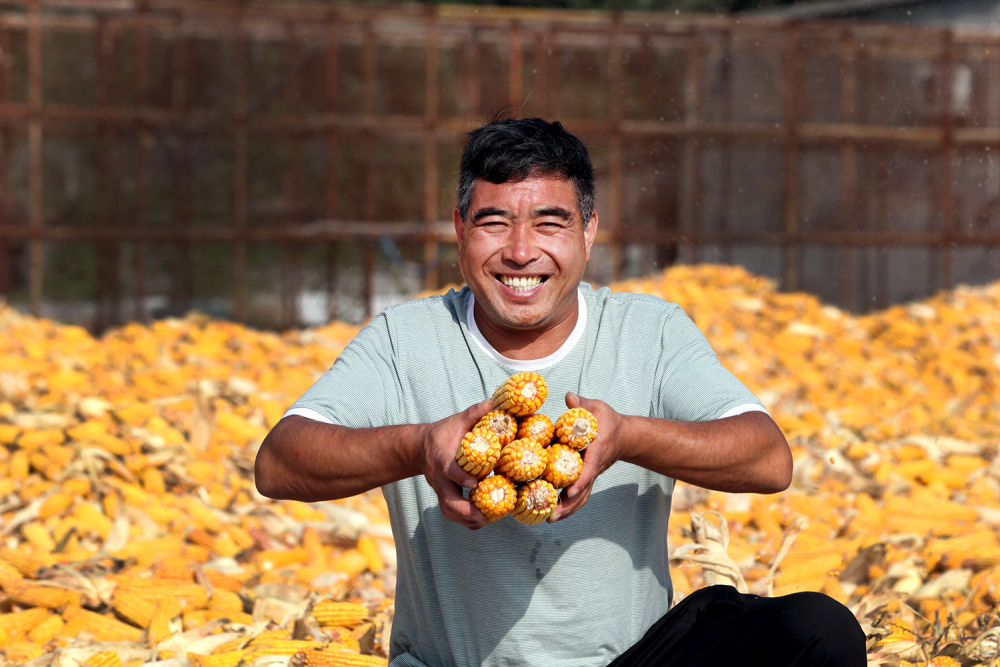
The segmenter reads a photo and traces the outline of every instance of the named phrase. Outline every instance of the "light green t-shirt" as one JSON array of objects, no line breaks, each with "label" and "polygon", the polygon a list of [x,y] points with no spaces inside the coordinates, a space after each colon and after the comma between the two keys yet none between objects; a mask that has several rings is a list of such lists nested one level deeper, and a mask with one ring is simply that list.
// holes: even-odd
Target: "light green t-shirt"
[{"label": "light green t-shirt", "polygon": [[[566,520],[530,527],[508,517],[474,532],[443,518],[436,495],[421,475],[383,486],[396,544],[398,571],[390,655],[393,665],[542,665],[546,667],[605,665],[639,639],[669,608],[672,592],[668,569],[667,522],[674,479],[619,461],[597,478],[587,504]],[[680,307],[646,295],[620,293],[580,285],[580,317],[571,336],[559,351],[544,359],[528,362],[505,359],[489,346],[476,327],[469,288],[394,306],[374,318],[344,350],[330,369],[292,407],[288,412],[352,427],[431,422],[450,416],[488,397],[513,372],[533,369],[545,377],[550,393],[540,411],[554,420],[565,410],[565,393],[603,400],[620,413],[692,421],[708,420],[762,406],[746,387],[721,365],[708,343]]]}]

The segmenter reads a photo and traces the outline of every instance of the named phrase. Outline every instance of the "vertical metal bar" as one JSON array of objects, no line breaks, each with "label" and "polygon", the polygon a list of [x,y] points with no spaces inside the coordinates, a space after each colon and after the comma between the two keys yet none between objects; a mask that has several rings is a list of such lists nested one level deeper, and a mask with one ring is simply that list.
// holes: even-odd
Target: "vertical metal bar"
[{"label": "vertical metal bar", "polygon": [[[438,223],[440,204],[438,200],[439,185],[437,131],[439,98],[438,100],[439,80],[437,12],[431,8],[428,15],[425,37],[425,94],[424,143],[425,147],[424,188],[424,219],[429,232]],[[440,262],[439,243],[435,233],[429,233],[424,244],[424,290],[436,289],[440,283]]]},{"label": "vertical metal bar", "polygon": [[461,65],[465,91],[466,106],[464,110],[468,115],[476,116],[482,113],[481,50],[478,37],[479,30],[474,23],[469,25],[469,38],[465,48],[465,52]]},{"label": "vertical metal bar", "polygon": [[[365,36],[363,58],[364,82],[364,112],[363,148],[365,156],[364,163],[363,208],[365,221],[375,221],[375,204],[377,195],[375,169],[375,95],[377,83],[377,64],[378,38],[370,21],[365,21],[363,29]],[[362,248],[363,270],[363,291],[362,295],[365,317],[371,317],[374,309],[374,287],[376,259],[374,239],[364,239]]]},{"label": "vertical metal bar", "polygon": [[29,0],[27,16],[28,98],[28,149],[29,189],[28,222],[30,235],[28,242],[28,285],[29,311],[36,316],[41,316],[43,297],[44,269],[43,244],[44,240],[43,175],[43,125],[41,113],[42,101],[42,41],[41,0]]},{"label": "vertical metal bar", "polygon": [[[840,153],[841,203],[839,228],[849,232],[856,230],[861,198],[858,188],[856,144],[851,138],[843,138],[840,142]],[[840,122],[846,125],[852,126],[857,124],[856,103],[856,76],[857,44],[850,29],[845,27],[841,33],[841,93]],[[848,309],[857,308],[859,304],[855,294],[856,278],[855,273],[857,249],[849,244],[842,244],[841,249],[841,285],[840,304],[842,308]]]},{"label": "vertical metal bar", "polygon": [[[13,198],[11,184],[11,154],[12,130],[8,124],[0,122],[0,226],[14,226],[11,202]],[[9,300],[14,285],[14,248],[7,235],[0,233],[0,294],[5,300]],[[10,102],[9,58],[1,58],[0,63],[0,105]],[[4,26],[0,26],[0,53],[10,53],[10,31]]]},{"label": "vertical metal bar", "polygon": [[[329,18],[325,64],[325,105],[328,114],[337,116],[337,102],[340,83],[338,24],[335,13]],[[327,163],[325,197],[328,218],[335,220],[338,216],[340,205],[339,195],[338,148],[338,135],[335,124],[331,124],[327,132]],[[338,311],[338,242],[332,241],[326,245],[325,270],[325,285],[328,321],[336,319]]]},{"label": "vertical metal bar", "polygon": [[[286,242],[282,258],[282,277],[280,294],[282,327],[286,329],[300,326],[297,304],[297,300],[303,289],[302,246],[296,242]],[[286,202],[303,202],[303,180],[301,152],[302,135],[296,128],[284,133],[285,161],[282,167],[283,178],[282,189]],[[296,116],[301,112],[301,73],[299,63],[301,49],[295,34],[293,22],[289,21],[286,27],[286,85],[284,91],[286,111]],[[294,204],[289,209],[292,219],[285,223],[294,224],[302,219],[303,209]]]},{"label": "vertical metal bar", "polygon": [[[191,158],[191,146],[192,136],[187,127],[186,117],[193,101],[188,92],[196,87],[192,82],[196,69],[192,61],[189,36],[183,31],[183,18],[178,18],[174,53],[173,86],[172,131],[176,133],[175,150],[171,166],[171,227],[178,232],[192,225]],[[192,307],[194,294],[192,245],[188,236],[183,236],[177,243],[178,250],[172,283],[171,301],[174,309],[186,311]]]},{"label": "vertical metal bar", "polygon": [[248,111],[250,48],[243,16],[242,4],[236,19],[236,35],[233,41],[235,76],[234,87],[232,134],[234,163],[233,167],[232,222],[234,229],[233,254],[233,313],[236,320],[242,322],[247,318],[247,275],[248,191],[248,164],[249,158]]},{"label": "vertical metal bar", "polygon": [[552,117],[551,102],[552,92],[549,77],[548,58],[546,46],[547,32],[540,32],[534,34],[533,51],[532,55],[534,72],[533,89],[539,99],[540,116]]},{"label": "vertical metal bar", "polygon": [[[732,154],[735,144],[732,134],[726,133],[720,139],[722,166],[720,170],[722,177],[719,208],[721,212],[718,230],[723,241],[721,256],[723,263],[729,264],[733,263],[733,241],[730,235],[731,227],[730,222],[734,173]],[[731,124],[733,119],[733,97],[735,89],[732,65],[734,58],[733,42],[734,38],[732,29],[728,26],[721,29],[723,44],[722,72],[721,76],[723,92],[721,115],[721,121],[726,124]]]},{"label": "vertical metal bar", "polygon": [[[104,331],[110,324],[118,323],[117,300],[116,285],[120,280],[116,270],[117,261],[116,242],[106,237],[94,242],[95,258],[95,317],[92,328],[98,332]],[[117,181],[113,172],[114,168],[113,161],[108,159],[108,148],[115,133],[107,122],[99,120],[95,123],[96,144],[93,150],[93,162],[95,170],[95,203],[93,225],[94,229],[101,230],[112,218],[112,201],[118,198],[111,196],[110,190]],[[107,67],[108,63],[114,56],[114,36],[108,29],[107,21],[101,17],[96,22],[94,58],[96,74],[95,89],[95,102],[98,107],[105,107],[111,102],[110,83]]]},{"label": "vertical metal bar", "polygon": [[547,117],[558,117],[563,112],[558,103],[561,99],[559,75],[560,69],[558,65],[560,53],[557,27],[549,23],[545,32],[545,42],[549,45],[544,59],[546,70],[546,76],[545,113]]},{"label": "vertical metal bar", "polygon": [[[149,30],[145,15],[145,7],[141,2],[137,9],[138,15],[135,33],[135,57],[136,61],[135,80],[137,108],[133,108],[132,137],[136,152],[136,188],[132,214],[132,223],[138,226],[145,224],[145,205],[148,183],[147,179],[149,146],[153,144],[153,137],[138,119],[140,110],[149,108],[151,101],[150,93],[149,54]],[[147,244],[135,241],[133,253],[134,294],[133,299],[133,318],[141,322],[146,321],[148,317],[145,301],[146,293],[146,256]]]},{"label": "vertical metal bar", "polygon": [[[854,38],[854,50],[856,58],[857,68],[855,79],[854,112],[854,124],[863,125],[869,121],[867,102],[870,98],[871,52],[864,42]],[[871,213],[874,203],[873,191],[871,185],[872,161],[873,149],[863,144],[860,156],[863,169],[860,177],[856,179],[855,201],[857,206],[854,228],[860,231],[869,231],[871,226]],[[864,311],[873,307],[877,298],[874,293],[873,281],[877,279],[873,266],[872,253],[866,246],[862,245],[857,248],[860,259],[857,274],[858,283],[861,287],[857,299],[859,310]]]},{"label": "vertical metal bar", "polygon": [[952,244],[956,232],[954,166],[956,155],[954,135],[955,87],[954,83],[955,61],[954,31],[949,28],[941,32],[941,61],[940,65],[943,91],[941,95],[941,153],[940,201],[937,208],[941,213],[941,229],[937,252],[941,274],[931,287],[933,289],[949,289],[954,285],[953,264],[954,248]]},{"label": "vertical metal bar", "polygon": [[524,103],[523,96],[523,30],[520,22],[515,19],[510,22],[509,29],[509,52],[508,73],[508,106],[515,114],[519,116]]},{"label": "vertical metal bar", "polygon": [[607,36],[610,41],[608,58],[610,95],[608,138],[609,144],[609,192],[607,213],[610,217],[610,231],[612,266],[612,280],[621,280],[624,266],[626,237],[623,228],[621,211],[623,203],[624,171],[623,143],[621,126],[623,119],[623,98],[626,88],[622,79],[622,56],[623,52],[621,34],[622,13],[616,12],[612,17],[610,34]]},{"label": "vertical metal bar", "polygon": [[703,110],[702,97],[702,78],[701,45],[697,28],[691,26],[686,31],[684,38],[684,73],[683,94],[684,116],[683,121],[685,129],[682,151],[681,178],[680,226],[690,254],[688,261],[697,263],[699,256],[700,202],[701,189],[699,173],[700,169],[701,115]]},{"label": "vertical metal bar", "polygon": [[796,23],[789,23],[785,30],[786,43],[783,58],[783,67],[785,72],[784,103],[784,153],[783,194],[784,209],[783,214],[783,281],[785,290],[799,290],[799,263],[800,259],[798,234],[799,230],[798,219],[799,213],[798,168],[799,148],[798,123],[800,115],[801,93],[801,52],[798,27]]},{"label": "vertical metal bar", "polygon": [[[893,148],[887,148],[883,145],[879,148],[883,159],[876,161],[876,172],[873,182],[873,194],[875,214],[875,224],[879,232],[885,232],[888,228],[888,185],[890,178],[890,171],[889,160]],[[882,306],[887,305],[889,300],[889,270],[890,246],[882,241],[877,248],[878,259],[876,266],[878,281],[875,302]],[[891,51],[883,45],[877,52],[883,58]],[[884,37],[878,41],[886,42]]]}]

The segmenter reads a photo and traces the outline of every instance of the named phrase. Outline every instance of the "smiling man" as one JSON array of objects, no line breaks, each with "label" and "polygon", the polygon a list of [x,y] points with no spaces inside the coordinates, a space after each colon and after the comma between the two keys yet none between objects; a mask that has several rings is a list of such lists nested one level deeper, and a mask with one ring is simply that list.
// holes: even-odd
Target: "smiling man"
[{"label": "smiling man", "polygon": [[[583,144],[558,123],[527,119],[494,121],[472,132],[462,158],[454,222],[464,289],[391,307],[372,320],[267,436],[258,453],[255,469],[257,489],[269,497],[316,501],[341,498],[381,486],[388,506],[396,545],[398,570],[390,654],[392,666],[483,665],[756,665],[861,667],[866,663],[864,635],[850,611],[832,599],[812,592],[765,599],[722,586],[695,591],[674,607],[668,567],[667,522],[675,479],[721,491],[772,493],[788,487],[792,459],[786,441],[757,398],[719,362],[705,338],[678,306],[641,294],[614,293],[581,282],[598,227],[591,162]],[[509,375],[532,370],[545,376],[550,396],[541,411],[554,419],[567,408],[585,407],[597,416],[601,433],[584,451],[584,472],[564,492],[548,523],[532,527],[507,518],[490,524],[466,497],[478,481],[458,466],[454,455],[462,435],[493,406],[488,397]]]}]

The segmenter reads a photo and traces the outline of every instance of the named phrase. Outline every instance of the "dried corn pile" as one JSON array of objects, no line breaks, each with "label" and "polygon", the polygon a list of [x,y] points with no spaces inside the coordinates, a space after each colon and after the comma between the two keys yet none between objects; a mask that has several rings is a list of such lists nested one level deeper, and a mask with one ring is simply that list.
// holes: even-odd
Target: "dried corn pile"
[{"label": "dried corn pile", "polygon": [[[272,335],[198,316],[122,328],[95,340],[82,329],[19,315],[0,306],[0,653],[8,664],[69,665],[160,665],[383,664],[393,589],[392,545],[381,496],[375,492],[340,502],[313,504],[272,502],[255,495],[251,478],[256,445],[289,403],[328,366],[357,329],[340,323],[305,332]],[[804,589],[824,590],[852,607],[870,634],[870,664],[995,665],[1000,635],[1000,547],[1000,467],[995,454],[1000,438],[1000,285],[958,289],[926,301],[856,318],[801,294],[781,294],[771,283],[732,267],[696,266],[614,286],[658,295],[684,305],[728,364],[763,398],[790,439],[797,463],[792,490],[776,496],[726,495],[679,487],[671,531],[677,589],[681,595],[725,572],[757,592],[775,594]],[[707,532],[704,517],[717,510],[726,518],[718,530]]]},{"label": "dried corn pile", "polygon": [[[793,446],[796,474],[791,491],[775,496],[725,495],[682,489],[672,525],[673,546],[693,540],[685,512],[721,511],[728,521],[728,554],[755,593],[778,594],[804,589],[825,591],[854,609],[870,634],[870,664],[997,665],[1000,634],[1000,461],[996,457],[1000,439],[1000,283],[980,288],[962,287],[927,300],[856,318],[806,295],[778,293],[770,282],[736,268],[678,267],[652,279],[621,284],[617,288],[651,292],[684,305],[728,364],[767,404]],[[691,549],[681,546],[674,577],[681,591],[702,584],[702,562],[688,558]]]},{"label": "dried corn pile", "polygon": [[145,326],[130,325],[95,340],[83,330],[0,310],[0,639],[0,654],[10,664],[104,665],[159,663],[183,665],[289,664],[378,665],[391,603],[385,580],[394,550],[379,495],[330,504],[277,503],[265,500],[253,489],[252,468],[257,445],[296,394],[304,390],[357,330],[333,325],[320,334],[267,334],[197,316]]}]

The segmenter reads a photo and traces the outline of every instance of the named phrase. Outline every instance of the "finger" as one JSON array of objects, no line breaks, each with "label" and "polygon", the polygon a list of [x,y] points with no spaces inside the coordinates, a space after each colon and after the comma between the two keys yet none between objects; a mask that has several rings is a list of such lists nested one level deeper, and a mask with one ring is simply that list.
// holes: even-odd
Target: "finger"
[{"label": "finger", "polygon": [[466,409],[463,413],[465,420],[469,427],[473,426],[479,419],[493,409],[493,403],[492,399],[486,399],[478,403],[473,405]]},{"label": "finger", "polygon": [[581,397],[577,394],[572,392],[568,392],[565,397],[565,403],[567,408],[571,409],[579,407],[582,407],[581,402]]},{"label": "finger", "polygon": [[571,409],[579,407],[585,408],[591,410],[596,402],[594,399],[587,398],[573,392],[568,392],[566,395],[565,400],[567,407]]},{"label": "finger", "polygon": [[584,487],[577,487],[577,491],[572,498],[566,497],[562,498],[547,521],[551,523],[565,519],[573,514],[587,503],[592,488],[592,484]]},{"label": "finger", "polygon": [[479,479],[461,467],[456,460],[452,460],[445,469],[445,476],[457,485],[464,488],[475,489],[478,485]]},{"label": "finger", "polygon": [[472,529],[478,528],[485,524],[485,516],[463,496],[459,487],[447,485],[438,493],[440,508],[444,516],[448,519]]}]

